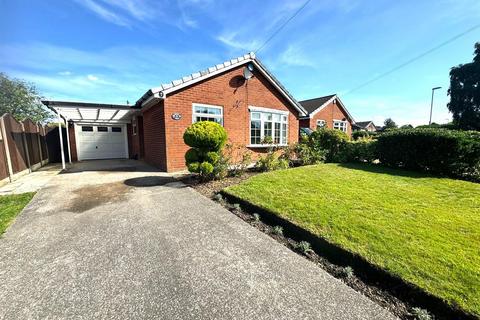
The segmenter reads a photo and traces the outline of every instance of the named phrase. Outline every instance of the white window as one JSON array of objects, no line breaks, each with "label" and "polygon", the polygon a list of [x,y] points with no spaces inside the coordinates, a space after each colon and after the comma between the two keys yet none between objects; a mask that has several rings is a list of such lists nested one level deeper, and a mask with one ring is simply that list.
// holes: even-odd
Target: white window
[{"label": "white window", "polygon": [[317,120],[317,129],[320,128],[324,128],[326,125],[326,121],[324,120]]},{"label": "white window", "polygon": [[288,112],[272,109],[254,107],[250,107],[250,145],[255,146],[260,146],[264,144],[266,140],[271,140],[274,145],[286,145],[288,140]]},{"label": "white window", "polygon": [[221,106],[217,106],[202,104],[193,104],[193,123],[200,121],[211,121],[219,123],[219,124],[223,125],[223,109]]},{"label": "white window", "polygon": [[344,132],[347,132],[347,121],[335,120],[334,119],[333,128],[339,130],[340,130]]}]

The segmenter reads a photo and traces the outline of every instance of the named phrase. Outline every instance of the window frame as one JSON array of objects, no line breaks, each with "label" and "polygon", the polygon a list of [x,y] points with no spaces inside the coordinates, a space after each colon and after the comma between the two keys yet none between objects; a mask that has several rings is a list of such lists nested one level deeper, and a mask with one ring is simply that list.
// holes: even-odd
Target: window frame
[{"label": "window frame", "polygon": [[[223,106],[213,105],[201,103],[192,103],[192,123],[197,123],[196,118],[198,117],[215,118],[220,119],[220,123],[223,127],[224,123],[224,117]],[[220,110],[220,114],[219,115],[215,114],[201,113],[195,112],[195,107],[203,107],[216,109]],[[211,120],[207,120],[205,121],[209,121]]]},{"label": "window frame", "polygon": [[[275,109],[261,107],[249,106],[249,138],[248,142],[247,147],[254,148],[262,148],[274,146],[288,146],[289,128],[289,112],[287,111]],[[266,144],[262,143],[252,143],[252,121],[260,121],[260,141],[263,141],[265,138],[265,123],[271,123],[272,141],[275,141],[276,136],[275,133],[275,123],[280,125],[279,131],[280,135],[279,139],[279,143]],[[252,114],[259,114],[261,118],[257,119],[252,119]],[[272,115],[271,120],[265,118],[267,113]],[[278,115],[280,120],[278,121],[274,120],[276,114]],[[285,125],[285,128],[282,127]]]},{"label": "window frame", "polygon": [[[316,122],[316,129],[321,128],[325,128],[327,127],[327,123],[326,120],[321,119],[317,119]],[[322,123],[324,124],[321,126],[319,126],[320,121]]]},{"label": "window frame", "polygon": [[[343,132],[347,133],[348,131],[348,121],[345,120],[341,120],[333,119],[333,129],[342,131]],[[343,123],[344,125],[345,130],[338,128],[335,127],[336,122],[337,123]]]}]

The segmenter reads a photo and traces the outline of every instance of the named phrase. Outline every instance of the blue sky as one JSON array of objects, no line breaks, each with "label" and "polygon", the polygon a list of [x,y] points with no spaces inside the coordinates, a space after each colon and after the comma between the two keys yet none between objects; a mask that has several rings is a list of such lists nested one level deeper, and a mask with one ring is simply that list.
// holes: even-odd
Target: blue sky
[{"label": "blue sky", "polygon": [[[147,89],[257,49],[275,30],[303,4],[304,0],[280,1],[170,0],[47,0],[0,0],[0,71],[35,83],[46,98],[114,103],[135,102]],[[446,105],[448,101],[449,71],[451,67],[472,60],[474,43],[480,40],[480,28],[475,30],[419,60],[361,89],[351,92],[350,90],[479,23],[480,5],[479,0],[371,1],[341,0],[313,1],[264,48],[257,55],[298,100],[338,93],[356,120],[374,120],[378,125],[388,116],[400,124],[411,123],[416,125],[428,122],[431,88],[436,85],[444,88],[436,93],[434,121],[445,122],[450,118]]]}]

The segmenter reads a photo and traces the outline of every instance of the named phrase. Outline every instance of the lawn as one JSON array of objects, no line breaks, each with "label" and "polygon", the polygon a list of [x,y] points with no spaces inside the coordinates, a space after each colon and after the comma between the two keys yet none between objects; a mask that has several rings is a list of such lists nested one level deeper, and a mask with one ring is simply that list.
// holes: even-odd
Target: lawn
[{"label": "lawn", "polygon": [[236,186],[229,187],[225,191],[267,209],[333,243],[361,255],[369,261],[443,299],[452,305],[456,305],[480,317],[480,184],[369,165],[353,165],[323,164],[315,166],[309,166],[257,175]]},{"label": "lawn", "polygon": [[33,197],[35,193],[24,193],[22,194],[8,195],[0,196],[0,235],[3,234],[8,227],[13,221],[14,219],[30,201]]}]

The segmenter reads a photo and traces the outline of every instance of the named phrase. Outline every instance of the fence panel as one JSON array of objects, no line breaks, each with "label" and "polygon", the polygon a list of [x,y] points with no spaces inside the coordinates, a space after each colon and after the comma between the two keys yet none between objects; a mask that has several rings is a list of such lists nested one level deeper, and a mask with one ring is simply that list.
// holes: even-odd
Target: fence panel
[{"label": "fence panel", "polygon": [[8,178],[8,167],[6,155],[5,150],[3,135],[2,131],[0,129],[0,181],[4,180],[4,179]]},{"label": "fence panel", "polygon": [[23,128],[22,124],[16,121],[11,115],[8,114],[4,116],[4,121],[6,128],[8,144],[12,163],[13,172],[14,174],[28,169],[28,160],[26,156],[26,149],[24,144],[23,133]]},{"label": "fence panel", "polygon": [[28,150],[28,154],[30,161],[30,166],[38,166],[41,162],[38,137],[39,138],[38,126],[29,119],[23,121],[24,128],[24,132],[27,144]]},{"label": "fence panel", "polygon": [[[7,178],[12,174],[13,176],[9,179],[14,179],[16,174],[29,170],[31,171],[41,167],[46,162],[48,162],[48,149],[46,143],[46,131],[45,127],[36,124],[29,119],[19,122],[10,115],[5,113],[0,119],[0,182]],[[8,159],[10,159],[11,167],[11,174],[9,170]]]}]

